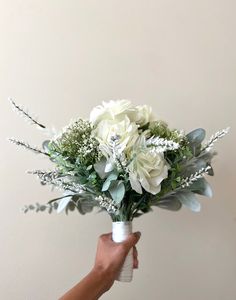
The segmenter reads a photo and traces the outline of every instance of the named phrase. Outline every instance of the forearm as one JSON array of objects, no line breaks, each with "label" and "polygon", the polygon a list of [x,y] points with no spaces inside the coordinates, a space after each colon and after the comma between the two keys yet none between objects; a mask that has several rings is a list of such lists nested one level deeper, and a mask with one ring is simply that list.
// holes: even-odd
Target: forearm
[{"label": "forearm", "polygon": [[87,276],[70,290],[63,296],[58,300],[96,300],[110,288],[112,284],[112,280],[103,271],[95,269],[93,269]]}]

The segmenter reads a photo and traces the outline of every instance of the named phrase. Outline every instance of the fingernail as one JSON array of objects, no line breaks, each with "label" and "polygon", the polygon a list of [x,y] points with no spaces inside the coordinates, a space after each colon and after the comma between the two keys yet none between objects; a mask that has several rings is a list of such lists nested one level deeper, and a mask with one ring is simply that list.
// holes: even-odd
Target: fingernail
[{"label": "fingernail", "polygon": [[141,236],[141,232],[137,231],[139,232],[135,232],[135,234],[139,239]]}]

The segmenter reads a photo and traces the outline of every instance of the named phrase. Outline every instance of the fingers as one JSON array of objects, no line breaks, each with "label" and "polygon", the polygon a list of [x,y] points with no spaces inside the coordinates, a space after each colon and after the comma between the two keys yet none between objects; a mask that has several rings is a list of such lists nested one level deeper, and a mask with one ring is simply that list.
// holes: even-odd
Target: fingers
[{"label": "fingers", "polygon": [[140,232],[136,232],[131,234],[127,237],[127,238],[123,243],[127,248],[128,250],[135,246],[139,240],[141,235],[141,233]]},{"label": "fingers", "polygon": [[139,262],[138,259],[138,252],[136,246],[134,246],[133,249],[133,267],[134,269],[138,269]]}]

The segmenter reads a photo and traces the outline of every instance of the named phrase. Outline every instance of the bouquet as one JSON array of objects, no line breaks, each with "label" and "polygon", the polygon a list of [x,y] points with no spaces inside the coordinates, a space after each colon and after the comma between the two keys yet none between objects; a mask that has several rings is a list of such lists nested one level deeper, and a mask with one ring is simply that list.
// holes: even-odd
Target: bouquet
[{"label": "bouquet", "polygon": [[[128,100],[112,100],[92,109],[89,120],[77,119],[71,120],[69,124],[59,132],[52,133],[49,139],[44,141],[41,148],[31,146],[25,142],[12,138],[11,142],[39,154],[43,155],[52,161],[55,166],[51,171],[39,170],[27,171],[29,173],[37,176],[43,185],[51,185],[63,191],[62,196],[51,200],[45,204],[28,205],[24,207],[25,213],[29,210],[67,212],[75,210],[82,214],[90,212],[96,207],[110,215],[113,224],[112,237],[115,242],[123,241],[132,230],[132,220],[152,210],[154,206],[173,211],[178,211],[183,205],[195,212],[200,212],[200,204],[196,198],[196,194],[212,197],[212,190],[205,178],[205,175],[213,176],[212,158],[217,154],[212,149],[214,143],[228,133],[229,128],[216,132],[208,141],[204,142],[206,131],[201,128],[196,129],[187,134],[183,130],[170,129],[164,121],[156,119],[150,107],[146,105],[140,106],[135,106]],[[33,117],[23,108],[10,99],[13,107],[19,114],[43,131],[48,134],[50,131]],[[121,281],[130,281],[132,277],[132,251],[130,251],[118,278]]]}]

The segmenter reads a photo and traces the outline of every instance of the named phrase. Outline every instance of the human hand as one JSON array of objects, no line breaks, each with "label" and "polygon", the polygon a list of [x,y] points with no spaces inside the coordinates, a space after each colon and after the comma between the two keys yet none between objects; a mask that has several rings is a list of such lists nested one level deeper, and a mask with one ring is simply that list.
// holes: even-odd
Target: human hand
[{"label": "human hand", "polygon": [[94,271],[99,273],[97,274],[102,274],[103,278],[107,281],[107,290],[112,286],[121,268],[130,249],[133,247],[133,268],[138,269],[138,254],[137,250],[135,246],[139,240],[141,233],[137,232],[129,235],[127,239],[123,242],[117,243],[112,240],[112,234],[110,233],[101,235],[98,241],[97,250],[94,268]]},{"label": "human hand", "polygon": [[72,300],[76,299],[97,300],[104,293],[110,289],[114,282],[121,268],[130,249],[133,247],[133,267],[138,269],[138,255],[137,250],[135,246],[140,238],[140,232],[135,232],[137,233],[130,234],[127,239],[123,242],[117,243],[112,240],[112,234],[110,233],[101,235],[98,241],[96,257],[94,266],[90,273],[64,295],[59,300]]}]

